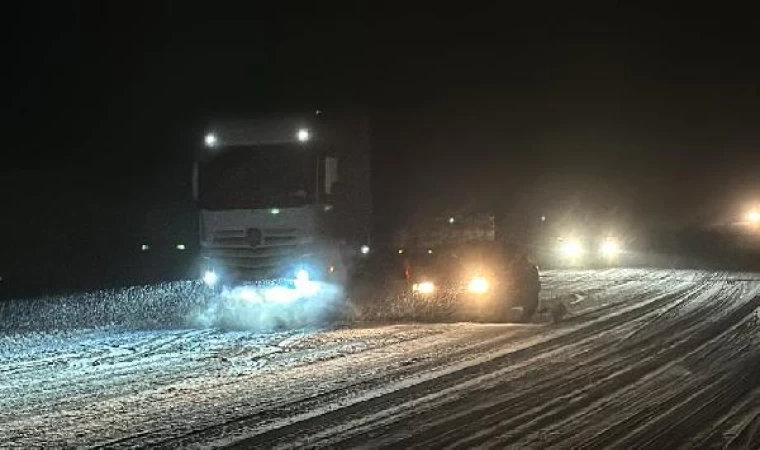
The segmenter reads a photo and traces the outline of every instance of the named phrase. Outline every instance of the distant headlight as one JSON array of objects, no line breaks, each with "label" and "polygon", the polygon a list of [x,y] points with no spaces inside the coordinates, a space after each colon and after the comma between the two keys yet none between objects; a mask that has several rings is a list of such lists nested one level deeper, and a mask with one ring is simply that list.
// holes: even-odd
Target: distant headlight
[{"label": "distant headlight", "polygon": [[621,251],[620,245],[615,239],[609,238],[600,244],[599,252],[602,256],[607,257],[614,257],[618,256]]},{"label": "distant headlight", "polygon": [[216,134],[209,132],[204,138],[204,142],[206,146],[207,147],[211,148],[216,146],[218,142],[218,138],[217,138]]},{"label": "distant headlight", "polygon": [[760,210],[753,210],[748,213],[747,218],[750,224],[753,225],[759,225],[760,223]]},{"label": "distant headlight", "polygon": [[482,294],[487,292],[489,288],[488,280],[482,277],[475,277],[469,281],[468,286],[468,290],[469,292]]},{"label": "distant headlight", "polygon": [[421,294],[430,294],[434,292],[436,288],[434,283],[429,281],[422,282],[413,284],[412,288],[413,292]]},{"label": "distant headlight", "polygon": [[578,240],[570,239],[565,241],[561,242],[560,247],[560,251],[562,254],[564,256],[573,258],[582,256],[586,252],[583,246]]}]

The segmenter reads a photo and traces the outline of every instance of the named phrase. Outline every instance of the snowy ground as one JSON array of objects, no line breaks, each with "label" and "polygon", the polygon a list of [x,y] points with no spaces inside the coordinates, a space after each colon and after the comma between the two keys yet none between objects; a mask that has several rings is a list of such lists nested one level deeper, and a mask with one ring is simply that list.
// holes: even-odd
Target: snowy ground
[{"label": "snowy ground", "polygon": [[[558,325],[543,317],[528,325],[448,324],[402,324],[389,326],[261,333],[207,329],[134,329],[116,321],[103,328],[44,326],[45,331],[34,331],[30,315],[0,334],[0,447],[211,447],[268,448],[296,446],[434,448],[447,444],[457,447],[652,447],[760,447],[760,275],[710,272],[614,269],[601,271],[552,271],[542,274],[546,300],[563,299],[571,315]],[[1,319],[11,320],[7,308]]]}]

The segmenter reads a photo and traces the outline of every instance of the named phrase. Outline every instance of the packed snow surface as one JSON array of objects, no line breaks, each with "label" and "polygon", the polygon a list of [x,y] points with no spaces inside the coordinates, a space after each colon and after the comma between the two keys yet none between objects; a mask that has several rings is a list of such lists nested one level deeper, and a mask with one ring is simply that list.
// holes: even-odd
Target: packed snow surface
[{"label": "packed snow surface", "polygon": [[548,447],[760,447],[760,275],[690,271],[608,269],[597,271],[549,271],[542,274],[544,306],[565,303],[570,314],[557,324],[544,311],[531,324],[401,323],[388,325],[346,324],[263,332],[204,327],[194,319],[209,301],[196,283],[183,283],[6,303],[0,313],[0,447],[237,447],[241,448],[326,447]]}]

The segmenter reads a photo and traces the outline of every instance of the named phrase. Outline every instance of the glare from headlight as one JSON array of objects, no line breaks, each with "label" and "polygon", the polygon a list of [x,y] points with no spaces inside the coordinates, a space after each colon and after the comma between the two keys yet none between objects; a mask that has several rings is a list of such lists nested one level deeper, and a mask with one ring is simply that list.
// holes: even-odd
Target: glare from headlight
[{"label": "glare from headlight", "polygon": [[560,248],[561,252],[564,256],[574,258],[582,256],[585,252],[585,250],[580,242],[574,239],[570,239],[562,242]]},{"label": "glare from headlight", "polygon": [[299,269],[296,273],[296,280],[301,281],[309,281],[310,278],[309,273],[306,269]]},{"label": "glare from headlight", "polygon": [[261,297],[255,289],[251,288],[243,288],[239,293],[239,298],[247,302],[258,303],[262,302],[261,301]]},{"label": "glare from headlight", "polygon": [[422,282],[413,284],[412,288],[413,292],[421,294],[432,294],[435,290],[435,286],[433,282],[427,281]]},{"label": "glare from headlight", "polygon": [[288,303],[292,302],[300,296],[312,295],[312,292],[306,292],[302,289],[296,290],[297,291],[280,286],[275,286],[264,291],[264,301],[271,303]]},{"label": "glare from headlight", "polygon": [[484,293],[488,291],[489,287],[488,280],[482,277],[476,277],[471,279],[468,285],[468,290],[473,293]]},{"label": "glare from headlight", "polygon": [[[319,289],[319,284],[315,281],[311,281],[311,276],[308,270],[302,267],[301,269],[297,270],[294,282],[295,289],[297,294],[302,297],[306,297],[314,295]],[[284,293],[277,290],[270,295],[282,302]]]},{"label": "glare from headlight", "polygon": [[215,272],[211,271],[206,271],[204,275],[203,280],[204,282],[207,286],[212,287],[218,282],[218,276]]},{"label": "glare from headlight", "polygon": [[601,255],[605,257],[614,257],[618,255],[621,251],[619,243],[613,239],[609,238],[601,243],[599,250]]}]

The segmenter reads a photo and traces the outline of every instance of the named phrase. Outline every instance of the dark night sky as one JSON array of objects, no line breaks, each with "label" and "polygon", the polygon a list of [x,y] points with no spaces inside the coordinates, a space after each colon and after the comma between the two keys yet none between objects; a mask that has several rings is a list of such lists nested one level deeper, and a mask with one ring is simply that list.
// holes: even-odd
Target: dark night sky
[{"label": "dark night sky", "polygon": [[[760,194],[760,112],[758,40],[750,11],[597,11],[593,17],[581,11],[535,10],[417,11],[389,6],[381,9],[289,5],[272,11],[255,2],[237,10],[210,3],[190,7],[186,2],[71,2],[24,2],[22,9],[6,15],[4,148],[0,168],[8,213],[2,225],[30,233],[71,233],[66,217],[88,215],[89,231],[80,233],[93,240],[118,222],[121,234],[132,240],[137,225],[151,224],[149,210],[188,211],[190,157],[207,119],[217,113],[362,105],[370,109],[374,133],[376,210],[382,227],[396,222],[411,212],[484,206],[526,215],[548,214],[576,200],[590,207],[610,208],[641,220],[672,224],[718,219]],[[54,212],[58,220],[19,220],[17,212],[45,217]]]}]

